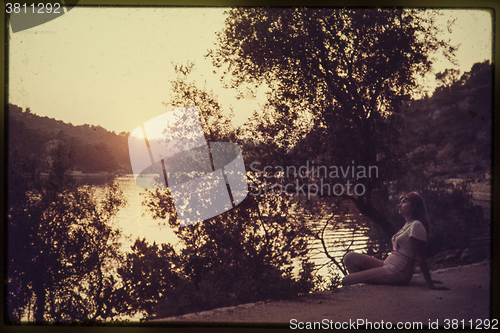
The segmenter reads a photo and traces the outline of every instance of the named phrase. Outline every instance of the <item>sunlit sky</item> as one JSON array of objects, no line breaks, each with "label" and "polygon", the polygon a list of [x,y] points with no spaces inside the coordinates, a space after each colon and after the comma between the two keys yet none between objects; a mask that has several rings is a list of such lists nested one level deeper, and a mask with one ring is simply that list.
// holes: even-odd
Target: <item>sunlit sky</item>
[{"label": "sunlit sky", "polygon": [[[209,48],[214,48],[216,33],[224,28],[224,8],[207,8],[77,7],[66,14],[42,25],[15,34],[9,29],[9,92],[8,101],[24,108],[28,107],[35,113],[78,125],[85,124],[98,125],[117,133],[131,131],[144,122],[174,108],[162,105],[170,100],[170,81],[176,78],[172,63],[184,64],[188,61],[195,61],[196,69],[191,77],[200,86],[214,91],[226,111],[231,105],[236,117],[232,124],[239,125],[265,102],[261,97],[236,100],[234,91],[223,89],[219,81],[220,75],[213,73],[214,68],[204,56]],[[461,44],[456,56],[459,63],[458,68],[442,57],[435,62],[435,73],[448,68],[457,68],[463,73],[470,70],[474,63],[492,58],[492,17],[490,12],[481,10],[443,10],[444,15],[437,20],[445,32],[444,38],[451,38],[452,44]],[[447,20],[457,18],[451,33],[446,28]],[[434,84],[434,75],[430,74],[426,83],[431,91]]]}]

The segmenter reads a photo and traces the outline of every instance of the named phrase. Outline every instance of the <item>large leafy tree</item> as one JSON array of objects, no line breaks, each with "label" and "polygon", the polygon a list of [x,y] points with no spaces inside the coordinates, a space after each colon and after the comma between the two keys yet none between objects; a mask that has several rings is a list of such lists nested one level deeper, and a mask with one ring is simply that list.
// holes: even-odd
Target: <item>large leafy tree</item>
[{"label": "large leafy tree", "polygon": [[[215,217],[187,226],[180,226],[171,192],[168,188],[164,190],[149,191],[145,204],[153,217],[170,226],[178,238],[180,248],[174,248],[170,245],[149,245],[143,240],[137,240],[120,273],[126,290],[132,297],[128,308],[135,309],[134,300],[145,300],[139,307],[146,315],[166,316],[272,298],[288,297],[301,292],[309,292],[315,285],[310,264],[305,263],[299,276],[293,275],[293,269],[307,253],[307,227],[301,223],[289,218],[290,210],[287,199],[281,196],[274,196],[266,200],[252,192],[237,206]],[[270,156],[271,147],[256,147],[251,143],[241,139],[230,123],[230,115],[224,112],[213,94],[189,82],[189,75],[193,68],[192,64],[175,66],[178,77],[172,82],[173,96],[169,104],[175,107],[196,104],[206,141],[238,142],[246,159],[264,152]]]},{"label": "large leafy tree", "polygon": [[[434,54],[440,51],[451,60],[454,48],[440,38],[440,32],[434,23],[436,12],[414,9],[399,9],[238,8],[227,11],[226,27],[219,35],[218,48],[209,52],[214,64],[222,71],[224,79],[231,88],[252,88],[266,83],[269,88],[267,111],[261,118],[269,121],[265,132],[259,131],[261,139],[267,142],[280,141],[291,154],[282,154],[282,161],[296,163],[314,159],[317,165],[349,165],[379,166],[378,177],[360,179],[357,175],[347,175],[346,180],[363,183],[366,189],[364,195],[342,195],[339,199],[351,201],[359,211],[381,226],[388,235],[396,230],[388,217],[375,207],[388,207],[391,191],[404,181],[408,170],[405,153],[401,148],[401,139],[404,129],[400,116],[401,108],[419,88],[416,77],[431,71]],[[325,177],[324,182],[339,182]]]}]

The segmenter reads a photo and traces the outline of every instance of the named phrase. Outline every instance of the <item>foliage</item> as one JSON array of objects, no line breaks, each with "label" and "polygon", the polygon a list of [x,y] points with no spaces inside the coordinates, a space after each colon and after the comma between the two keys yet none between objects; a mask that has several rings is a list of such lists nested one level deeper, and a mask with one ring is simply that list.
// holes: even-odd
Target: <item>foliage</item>
[{"label": "foliage", "polygon": [[[446,187],[444,183],[435,182],[424,191],[431,221],[433,225],[428,243],[428,257],[432,256],[442,251],[449,249],[462,249],[466,247],[472,239],[491,227],[489,224],[482,207],[473,202],[470,180],[466,180],[452,189],[443,191],[442,189]],[[480,257],[479,253],[475,254]]]},{"label": "foliage", "polygon": [[155,314],[156,308],[158,301],[167,297],[169,291],[177,287],[182,279],[176,274],[180,266],[179,257],[171,245],[162,244],[160,247],[154,243],[150,245],[143,239],[137,239],[131,249],[133,251],[126,254],[126,258],[117,271],[123,282],[123,287],[118,291],[120,300],[120,312],[130,315],[140,312],[145,316],[151,316]]},{"label": "foliage", "polygon": [[334,290],[338,288],[342,285],[342,278],[338,271],[333,268],[332,264],[328,265],[328,273],[325,277],[321,276],[315,276],[315,279],[318,279],[319,281],[315,283],[315,287],[314,291],[330,290]]},{"label": "foliage", "polygon": [[[290,210],[289,199],[283,196],[266,197],[253,193],[231,210],[205,221],[182,227],[178,221],[171,193],[168,188],[164,190],[148,191],[148,198],[144,203],[154,218],[162,219],[173,229],[179,240],[177,251],[170,245],[149,245],[143,240],[137,240],[120,273],[126,290],[136,302],[128,305],[129,310],[139,306],[145,315],[152,316],[168,316],[262,300],[289,297],[312,290],[316,284],[310,264],[304,263],[302,270],[294,273],[294,267],[307,252],[308,227],[289,218]],[[177,79],[172,82],[174,96],[170,104],[175,107],[195,104],[198,109],[207,141],[236,141],[242,145],[245,159],[258,155],[259,150],[266,150],[269,156],[272,152],[269,147],[259,147],[240,139],[230,125],[230,115],[224,113],[213,95],[189,82],[188,77],[194,65],[182,66],[176,64]]]},{"label": "foliage", "polygon": [[[404,126],[401,120],[401,107],[419,87],[415,77],[431,70],[434,53],[440,51],[450,59],[454,48],[444,41],[434,23],[435,12],[422,10],[392,9],[328,9],[306,8],[283,9],[273,8],[241,8],[229,10],[225,29],[219,36],[218,48],[210,52],[214,65],[222,69],[224,76],[229,76],[231,88],[266,83],[269,87],[267,118],[273,118],[266,128],[265,143],[287,137],[288,149],[292,148],[293,159],[298,162],[314,159],[317,165],[351,165],[352,161],[365,167],[377,165],[381,171],[378,177],[348,180],[362,181],[366,188],[366,194],[361,196],[344,195],[339,199],[352,201],[359,211],[381,226],[389,236],[395,231],[395,227],[382,213],[390,195],[389,182],[395,183],[403,179],[408,168],[405,152],[401,147]],[[297,128],[298,116],[302,122],[309,120],[310,129]]]},{"label": "foliage", "polygon": [[367,10],[300,8],[291,9],[269,8],[242,8],[229,10],[224,31],[219,34],[218,48],[210,53],[215,66],[224,69],[223,74],[230,75],[230,87],[239,87],[245,84],[257,84],[266,83],[271,89],[268,102],[276,111],[276,124],[281,122],[280,116],[287,120],[277,130],[292,135],[295,128],[288,117],[297,117],[301,110],[308,110],[316,127],[324,127],[328,130],[333,130],[336,123],[347,123],[361,139],[363,130],[368,131],[367,125],[375,126],[388,116],[398,112],[402,102],[408,99],[412,91],[418,88],[415,79],[416,74],[423,74],[431,69],[433,52],[440,48],[445,50],[444,54],[449,57],[454,48],[439,39],[438,30],[433,24],[433,12],[418,10]]},{"label": "foliage", "polygon": [[405,110],[405,119],[408,124],[407,148],[411,153],[413,163],[418,163],[429,177],[448,175],[452,178],[476,172],[484,173],[489,170],[491,162],[491,145],[492,107],[491,103],[492,89],[491,82],[492,68],[489,61],[474,64],[469,72],[464,73],[460,78],[455,71],[453,78],[450,78],[449,70],[435,75],[439,78],[445,77],[444,83],[437,88],[431,97],[416,101],[412,101]]},{"label": "foliage", "polygon": [[[267,206],[263,205],[258,198],[250,195],[236,207],[216,217],[185,227],[180,227],[177,221],[173,203],[168,191],[162,192],[158,190],[150,195],[148,205],[150,212],[157,218],[169,216],[168,222],[180,240],[180,249],[178,253],[172,252],[160,254],[153,244],[149,249],[158,253],[158,259],[176,263],[174,268],[176,284],[160,289],[161,297],[155,313],[162,316],[173,315],[262,300],[288,297],[312,290],[315,284],[310,268],[307,264],[297,278],[293,276],[294,259],[303,257],[307,251],[307,228],[300,223],[294,223],[286,216],[287,208],[282,200],[266,201]],[[158,297],[154,292],[145,298]],[[127,282],[132,288],[136,288],[133,282]],[[143,261],[137,265],[145,265]]]},{"label": "foliage", "polygon": [[[113,268],[121,259],[119,251],[119,231],[112,228],[112,220],[124,203],[123,194],[115,184],[108,185],[105,189],[102,200],[98,202],[92,188],[77,188],[73,186],[68,175],[73,154],[70,149],[62,144],[58,144],[51,150],[49,159],[45,161],[37,159],[33,156],[26,157],[20,154],[19,146],[13,143],[9,152],[9,185],[7,289],[8,295],[7,309],[10,321],[15,322],[22,320],[41,322],[46,321],[82,321],[111,319],[119,314],[115,310],[115,291],[119,286],[113,275]],[[38,174],[44,162],[48,163],[49,174],[48,179],[41,178]]]},{"label": "foliage", "polygon": [[173,95],[169,103],[164,103],[165,106],[171,105],[176,108],[191,105],[195,105],[200,116],[200,119],[207,141],[211,142],[224,141],[232,141],[235,139],[231,124],[232,112],[224,113],[212,91],[207,92],[206,90],[198,87],[195,82],[189,81],[189,77],[195,67],[195,63],[187,63],[186,65],[178,64],[173,64],[177,77],[176,79],[171,81]]}]

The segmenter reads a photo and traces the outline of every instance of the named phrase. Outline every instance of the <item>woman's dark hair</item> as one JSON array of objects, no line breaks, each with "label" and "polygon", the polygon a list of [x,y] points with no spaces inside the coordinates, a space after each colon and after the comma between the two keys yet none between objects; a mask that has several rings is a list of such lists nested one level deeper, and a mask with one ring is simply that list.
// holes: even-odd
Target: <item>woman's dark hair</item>
[{"label": "woman's dark hair", "polygon": [[430,223],[427,211],[424,202],[422,198],[418,193],[414,192],[409,192],[411,193],[406,194],[406,196],[409,200],[411,204],[414,208],[414,210],[412,218],[421,222],[424,226],[426,230],[428,235],[430,235]]}]

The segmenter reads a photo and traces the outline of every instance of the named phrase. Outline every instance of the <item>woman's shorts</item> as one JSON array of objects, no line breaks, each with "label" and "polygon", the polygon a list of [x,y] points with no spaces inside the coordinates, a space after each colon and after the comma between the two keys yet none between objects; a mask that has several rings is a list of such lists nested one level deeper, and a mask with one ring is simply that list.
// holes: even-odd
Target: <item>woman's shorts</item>
[{"label": "woman's shorts", "polygon": [[389,274],[395,274],[401,277],[402,281],[406,281],[409,283],[413,275],[414,271],[415,260],[407,257],[397,252],[393,252],[383,261],[383,266]]}]

